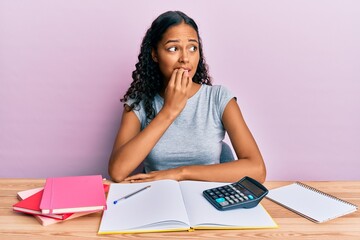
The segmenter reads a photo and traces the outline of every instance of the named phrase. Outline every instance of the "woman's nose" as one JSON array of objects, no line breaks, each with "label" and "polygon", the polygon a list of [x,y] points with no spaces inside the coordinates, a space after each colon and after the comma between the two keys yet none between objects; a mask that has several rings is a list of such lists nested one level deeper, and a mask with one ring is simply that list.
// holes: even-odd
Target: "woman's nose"
[{"label": "woman's nose", "polygon": [[188,53],[186,50],[182,50],[181,53],[181,54],[179,58],[179,62],[184,63],[185,63],[189,62],[189,58]]}]

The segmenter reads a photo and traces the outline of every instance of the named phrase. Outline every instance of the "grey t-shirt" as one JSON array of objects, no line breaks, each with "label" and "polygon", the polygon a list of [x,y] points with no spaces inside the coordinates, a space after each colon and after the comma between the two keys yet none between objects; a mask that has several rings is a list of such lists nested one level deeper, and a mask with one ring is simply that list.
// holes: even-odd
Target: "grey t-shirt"
[{"label": "grey t-shirt", "polygon": [[[222,146],[222,141],[225,135],[225,130],[222,123],[222,115],[227,104],[234,97],[230,91],[224,87],[218,85],[214,86],[202,85],[196,94],[189,99],[184,109],[171,125],[151,151],[144,161],[145,172],[168,169],[188,165],[206,165],[219,163]],[[133,110],[141,123],[141,131],[146,127],[146,114],[141,102],[140,107]],[[164,101],[160,95],[156,95],[153,104],[156,114],[160,111],[163,105]],[[131,99],[128,104],[132,102]]]}]

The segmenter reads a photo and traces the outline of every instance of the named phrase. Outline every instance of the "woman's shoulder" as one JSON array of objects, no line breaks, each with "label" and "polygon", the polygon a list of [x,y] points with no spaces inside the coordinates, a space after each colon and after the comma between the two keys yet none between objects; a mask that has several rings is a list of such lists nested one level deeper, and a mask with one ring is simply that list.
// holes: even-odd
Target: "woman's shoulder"
[{"label": "woman's shoulder", "polygon": [[203,85],[203,90],[207,92],[212,95],[216,95],[220,96],[225,95],[232,95],[231,91],[226,87],[223,85]]},{"label": "woman's shoulder", "polygon": [[124,103],[124,105],[128,105],[128,106],[132,107],[132,110],[139,111],[144,108],[144,102],[143,100],[139,100],[134,98],[128,98]]},{"label": "woman's shoulder", "polygon": [[204,91],[207,91],[207,94],[205,94],[209,97],[210,101],[214,102],[214,106],[218,106],[218,108],[220,116],[222,116],[222,114],[225,108],[229,101],[235,97],[233,93],[226,87],[222,85],[215,85],[209,86],[207,85],[204,89]]},{"label": "woman's shoulder", "polygon": [[204,85],[206,84],[202,85],[206,90],[211,91],[222,91],[227,90],[227,87],[223,85]]},{"label": "woman's shoulder", "polygon": [[[144,105],[144,101],[140,100],[140,101],[136,99],[132,98],[128,98],[124,103],[125,108],[129,108],[130,106],[131,111],[133,111],[136,115],[143,126],[143,124],[146,119],[146,114]],[[125,106],[127,105],[128,107]]]}]

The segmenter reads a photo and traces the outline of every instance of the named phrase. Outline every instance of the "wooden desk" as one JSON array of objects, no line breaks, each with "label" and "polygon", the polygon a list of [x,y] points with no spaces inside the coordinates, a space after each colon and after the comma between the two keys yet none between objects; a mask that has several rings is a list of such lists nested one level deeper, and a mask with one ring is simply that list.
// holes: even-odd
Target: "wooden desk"
[{"label": "wooden desk", "polygon": [[[334,239],[338,240],[353,239],[360,239],[360,211],[321,224],[317,224],[299,216],[292,212],[266,199],[261,202],[279,226],[279,229],[249,230],[199,230],[192,232],[175,232],[161,233],[101,235],[97,235],[97,231],[101,220],[101,213],[96,213],[45,227],[39,224],[34,217],[12,211],[12,205],[17,202],[16,193],[20,191],[43,186],[46,181],[42,179],[0,179],[0,239],[86,239],[90,238],[105,239],[115,238],[118,239],[182,239],[186,240],[195,239],[283,239]],[[304,182],[311,186],[360,206],[360,181],[354,182]],[[291,183],[289,182],[268,182],[264,184],[270,189]]]}]

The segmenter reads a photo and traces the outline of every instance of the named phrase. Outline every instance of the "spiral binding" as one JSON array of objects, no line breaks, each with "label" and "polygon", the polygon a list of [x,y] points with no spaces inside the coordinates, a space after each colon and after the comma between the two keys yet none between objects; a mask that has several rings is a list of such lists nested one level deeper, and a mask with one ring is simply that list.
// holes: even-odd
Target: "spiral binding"
[{"label": "spiral binding", "polygon": [[299,182],[294,182],[298,185],[305,188],[320,194],[324,196],[328,197],[335,200],[349,205],[357,208],[357,206],[351,203],[336,197],[332,195],[321,191],[315,188],[303,183]]}]

